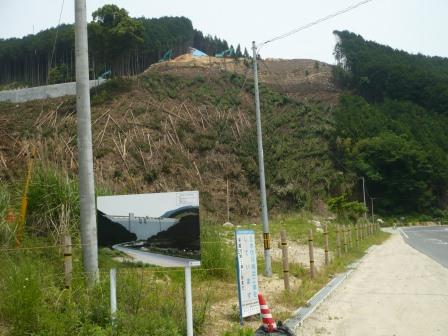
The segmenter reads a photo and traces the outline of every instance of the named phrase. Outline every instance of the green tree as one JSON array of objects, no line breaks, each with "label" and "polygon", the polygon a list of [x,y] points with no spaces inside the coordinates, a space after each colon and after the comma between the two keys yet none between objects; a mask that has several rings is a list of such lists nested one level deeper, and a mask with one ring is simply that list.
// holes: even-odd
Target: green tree
[{"label": "green tree", "polygon": [[416,211],[421,212],[435,205],[435,196],[430,184],[434,176],[434,170],[429,156],[419,145],[403,136],[399,136],[392,133],[384,133],[377,136],[359,141],[354,148],[353,155],[355,168],[361,175],[366,177],[367,183],[370,187],[370,193],[378,198],[377,203],[384,210],[395,213]]},{"label": "green tree", "polygon": [[93,21],[89,24],[90,40],[94,48],[94,54],[101,63],[112,65],[122,64],[121,69],[118,69],[120,73],[124,73],[128,72],[130,64],[126,61],[130,59],[132,54],[136,52],[143,43],[143,25],[138,21],[129,17],[128,13],[125,9],[112,5],[105,5],[92,13]]}]

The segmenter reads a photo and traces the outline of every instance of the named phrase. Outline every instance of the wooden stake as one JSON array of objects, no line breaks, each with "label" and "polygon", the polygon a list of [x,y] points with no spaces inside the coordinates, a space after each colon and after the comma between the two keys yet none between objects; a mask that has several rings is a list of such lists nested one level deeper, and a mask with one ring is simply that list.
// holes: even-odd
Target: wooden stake
[{"label": "wooden stake", "polygon": [[337,255],[340,257],[342,253],[341,252],[341,239],[340,234],[341,230],[340,229],[340,225],[337,225],[337,230],[336,234],[337,242]]},{"label": "wooden stake", "polygon": [[71,238],[69,235],[65,235],[64,238],[64,273],[65,275],[64,280],[65,288],[69,289],[71,287],[72,275],[72,247]]},{"label": "wooden stake", "polygon": [[350,224],[348,227],[348,242],[350,249],[353,245],[352,244],[352,228]]},{"label": "wooden stake", "polygon": [[324,242],[325,260],[325,265],[328,265],[329,263],[329,251],[328,234],[328,225],[324,225]]},{"label": "wooden stake", "polygon": [[229,182],[227,178],[226,182],[227,192],[227,222],[230,222],[230,213],[229,196]]},{"label": "wooden stake", "polygon": [[309,231],[309,248],[310,266],[310,275],[311,279],[314,279],[315,277],[314,257],[313,240],[313,232],[311,228]]},{"label": "wooden stake", "polygon": [[344,252],[346,253],[348,252],[347,239],[347,230],[345,225],[343,225],[343,238],[344,248]]},{"label": "wooden stake", "polygon": [[355,237],[356,241],[356,246],[359,247],[359,239],[360,241],[359,233],[359,229],[358,224],[355,224],[355,231],[356,239]]},{"label": "wooden stake", "polygon": [[280,234],[281,236],[281,244],[282,254],[283,268],[283,272],[284,284],[285,290],[290,290],[289,273],[288,251],[287,243],[286,230],[282,229]]}]

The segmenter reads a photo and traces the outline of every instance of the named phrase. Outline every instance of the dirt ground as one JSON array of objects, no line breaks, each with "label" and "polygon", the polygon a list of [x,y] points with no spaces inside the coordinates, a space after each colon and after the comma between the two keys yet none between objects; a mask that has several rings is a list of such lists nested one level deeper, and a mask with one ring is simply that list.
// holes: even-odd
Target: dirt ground
[{"label": "dirt ground", "polygon": [[358,268],[350,276],[296,331],[297,335],[339,335],[343,336],[358,335],[404,335],[408,336],[433,335],[448,335],[448,288],[447,284],[448,270],[428,257],[409,246],[404,242],[399,234],[395,232],[387,242],[377,247],[363,259]]},{"label": "dirt ground", "polygon": [[[211,307],[209,317],[205,327],[208,336],[221,336],[224,330],[229,330],[238,324],[238,304],[236,284],[232,285],[227,284],[221,290],[225,293],[232,293],[231,298],[227,297],[223,297],[221,301],[214,303]],[[283,313],[290,314],[292,310],[278,302],[274,302],[273,298],[284,290],[284,283],[282,278],[275,274],[269,278],[259,274],[259,290],[267,300],[274,318]],[[290,263],[300,264],[308,267],[309,263],[308,246],[289,241],[289,259]],[[278,246],[279,240],[272,239],[271,259],[277,261],[281,261],[281,250]],[[322,267],[324,263],[324,251],[320,248],[315,248],[316,269]],[[246,320],[244,325],[254,330],[260,326],[261,322],[257,316],[255,316]],[[290,282],[292,288],[298,288],[301,284],[301,280],[291,275]],[[257,251],[258,259],[263,258],[263,253],[262,246],[258,246]]]}]

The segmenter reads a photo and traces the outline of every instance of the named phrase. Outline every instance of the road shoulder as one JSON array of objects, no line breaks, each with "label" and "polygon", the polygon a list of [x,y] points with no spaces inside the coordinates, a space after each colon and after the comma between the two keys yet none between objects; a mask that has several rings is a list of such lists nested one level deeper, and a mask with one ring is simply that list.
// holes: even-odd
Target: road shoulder
[{"label": "road shoulder", "polygon": [[436,262],[407,245],[397,232],[382,245],[376,248],[361,261],[356,271],[317,309],[296,331],[300,335],[377,335],[448,335],[448,328],[446,313],[448,309],[448,287],[445,282],[448,277],[448,270]]}]

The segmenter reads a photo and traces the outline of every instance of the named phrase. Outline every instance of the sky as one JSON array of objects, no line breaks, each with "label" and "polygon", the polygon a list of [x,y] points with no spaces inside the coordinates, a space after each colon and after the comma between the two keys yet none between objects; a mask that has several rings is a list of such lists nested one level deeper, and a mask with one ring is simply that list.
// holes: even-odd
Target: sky
[{"label": "sky", "polygon": [[[333,50],[336,40],[332,32],[336,30],[348,30],[361,35],[366,39],[371,40],[413,53],[421,53],[427,55],[448,57],[448,39],[446,35],[448,31],[448,0],[373,0],[359,8],[281,40],[265,45],[260,51],[262,58],[313,59],[334,64]],[[185,16],[192,20],[194,27],[206,33],[220,37],[235,45],[239,43],[250,51],[251,41],[262,42],[357,3],[361,0],[228,0],[224,1],[202,0],[87,0],[88,21],[92,12],[105,4],[115,4],[126,9],[134,17]],[[74,23],[74,0],[0,0],[0,38],[21,37],[57,25],[62,6],[61,23]]]}]

